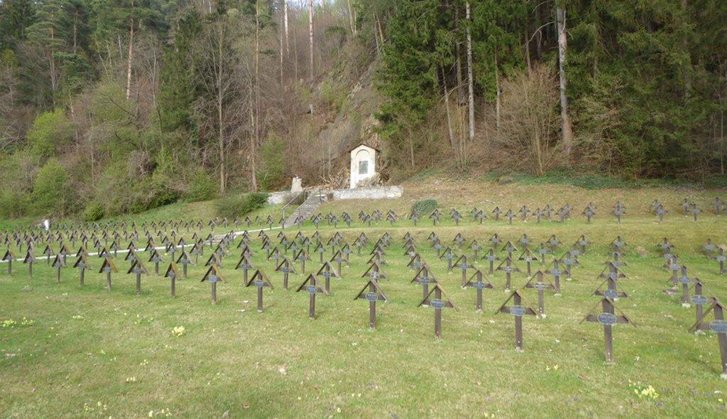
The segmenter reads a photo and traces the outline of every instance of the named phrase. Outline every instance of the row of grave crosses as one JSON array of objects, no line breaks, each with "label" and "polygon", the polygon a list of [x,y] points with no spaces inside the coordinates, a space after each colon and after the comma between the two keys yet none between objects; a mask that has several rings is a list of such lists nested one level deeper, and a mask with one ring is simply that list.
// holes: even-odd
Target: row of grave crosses
[{"label": "row of grave crosses", "polygon": [[[674,247],[666,237],[658,246],[662,251],[664,259],[662,267],[671,273],[668,282],[670,286],[663,291],[670,296],[679,295],[682,307],[689,309],[693,303],[695,307],[695,323],[690,327],[689,332],[702,333],[706,330],[711,330],[717,334],[722,368],[721,378],[727,379],[727,323],[724,318],[724,305],[714,296],[708,297],[704,295],[705,285],[699,278],[690,276],[686,265],[681,264],[678,256],[673,252]],[[718,248],[718,252],[715,257],[715,247],[709,239],[703,247],[703,251],[706,256],[715,258],[718,262],[720,274],[724,273],[724,264],[725,258],[724,249]],[[714,320],[708,320],[711,313]]]},{"label": "row of grave crosses", "polygon": [[[343,262],[348,264],[352,248],[338,231],[325,242],[317,231],[309,238],[300,232],[290,241],[282,231],[274,239],[262,230],[258,235],[268,260],[275,260],[275,270],[284,274],[284,288],[288,286],[288,274],[294,272],[297,262],[303,274],[311,251],[318,253],[321,266],[315,273],[310,273],[296,290],[310,293],[309,317],[315,318],[315,294],[330,294],[330,278],[339,276]],[[530,239],[524,234],[517,242],[523,250],[519,258],[528,264],[528,281],[521,289],[513,291],[497,311],[515,316],[516,349],[522,350],[522,316],[536,314],[545,318],[544,293],[547,289],[559,294],[561,275],[569,275],[569,269],[577,263],[577,256],[587,251],[589,241],[582,235],[562,258],[554,258],[544,271],[531,272],[530,264],[545,255],[540,249],[554,251],[562,245],[555,235],[541,244],[537,255],[530,250]],[[665,238],[657,246],[663,251],[666,268],[672,272],[670,296],[681,286],[681,300],[683,305],[695,304],[696,308],[695,330],[711,329],[719,334],[723,365],[727,368],[726,348],[722,341],[727,330],[722,314],[722,306],[716,298],[703,296],[703,285],[698,278],[689,278],[686,266],[680,266],[672,244]],[[629,296],[617,285],[626,276],[621,269],[627,264],[619,257],[627,245],[619,235],[611,244],[613,258],[599,276],[604,280],[593,294],[602,297],[600,302],[601,312],[590,313],[583,321],[596,321],[604,326],[606,360],[613,361],[611,327],[618,323],[631,323],[630,319],[616,308],[615,301]],[[175,281],[179,276],[177,265],[183,264],[185,278],[187,265],[204,252],[204,248],[216,246],[204,265],[209,267],[202,280],[211,283],[212,302],[216,302],[216,285],[223,279],[220,271],[223,259],[236,238],[235,233],[230,233],[217,240],[197,238],[188,251],[182,237],[176,244],[166,237],[161,238],[165,250],[172,255],[172,260],[163,276],[171,280],[171,294],[175,296]],[[477,310],[483,310],[482,291],[493,287],[482,272],[471,263],[467,254],[457,254],[467,242],[462,234],[457,234],[452,241],[452,247],[443,246],[436,232],[427,237],[439,258],[447,261],[448,271],[458,267],[462,273],[462,286],[477,289],[475,305]],[[404,237],[404,251],[410,258],[408,266],[416,272],[412,281],[422,286],[422,305],[435,308],[435,335],[441,336],[441,310],[453,305],[425,262],[418,253],[412,236],[408,233]],[[375,242],[368,261],[369,266],[362,276],[370,278],[355,298],[370,301],[370,327],[376,328],[376,301],[387,301],[379,281],[386,277],[381,268],[386,262],[384,256],[392,238],[388,232]],[[258,311],[263,309],[263,288],[272,288],[272,284],[264,273],[251,264],[252,250],[248,233],[243,231],[238,247],[242,256],[234,269],[243,271],[243,284],[258,287]],[[499,271],[505,272],[507,290],[511,287],[510,274],[520,271],[513,262],[517,247],[509,241],[504,244],[496,233],[489,240],[491,249],[481,257],[489,263],[489,274]],[[131,265],[126,273],[136,275],[136,292],[141,293],[141,276],[148,273],[141,259],[142,252],[149,252],[148,262],[153,263],[157,274],[162,257],[147,231],[148,241],[145,250],[138,250],[132,240],[127,247],[125,260]],[[43,252],[49,263],[57,272],[57,282],[61,279],[60,273],[71,253],[63,244],[55,256],[48,246]],[[106,274],[108,289],[112,287],[112,274],[118,272],[110,252],[103,247],[98,256],[103,259],[98,273]],[[74,267],[79,270],[82,286],[85,271],[91,268],[85,246],[76,251]],[[720,262],[720,273],[724,272],[725,251],[708,240],[702,252]],[[523,289],[535,289],[538,293],[538,311],[526,304]],[[362,232],[353,243],[359,255],[370,239]],[[483,249],[474,239],[468,246],[475,261]],[[494,269],[497,247],[508,256]],[[32,276],[33,253],[28,251],[24,260]],[[8,250],[3,257],[11,271],[12,254]],[[334,253],[330,260],[324,260],[325,245]],[[317,284],[320,277],[325,278],[325,287]],[[709,323],[706,316],[712,313],[716,319]],[[174,251],[182,252],[176,259]],[[695,295],[689,296],[691,286]],[[116,251],[119,246],[108,246]]]},{"label": "row of grave crosses", "polygon": [[[284,228],[284,217],[278,220],[269,215],[265,218],[258,215],[254,217],[247,216],[230,221],[226,218],[213,218],[206,221],[200,220],[147,222],[137,223],[133,221],[114,221],[102,223],[75,224],[61,223],[52,231],[45,231],[36,227],[22,232],[8,232],[0,233],[0,243],[7,245],[11,242],[17,242],[19,246],[30,241],[38,241],[50,243],[64,241],[71,242],[73,248],[78,241],[95,243],[102,240],[107,247],[111,240],[117,241],[133,239],[139,241],[139,230],[145,231],[147,236],[151,230],[159,233],[166,230],[171,230],[171,239],[175,240],[178,231],[189,233],[193,230],[200,232],[207,227],[213,233],[218,227],[224,229],[244,226],[248,229],[253,225],[259,226],[266,225],[270,228],[277,223]],[[548,205],[531,210],[525,204],[515,211],[511,209],[505,211],[496,206],[491,212],[494,219],[499,221],[502,214],[510,222],[516,218],[525,221],[533,216],[539,223],[542,219],[564,221],[571,217],[572,207],[566,204],[557,209]],[[394,225],[400,218],[394,210],[382,211],[378,209],[371,212],[360,211],[357,218],[362,222],[368,224],[384,220]],[[339,217],[330,212],[324,216],[320,213],[310,216],[309,221],[317,226],[325,219],[329,225],[337,227],[341,219],[349,228],[354,220],[344,211]],[[695,202],[685,198],[681,204],[681,212],[686,216],[690,216],[696,221],[702,212]],[[662,221],[669,212],[660,200],[654,200],[649,207],[650,211]],[[727,204],[717,196],[710,205],[712,214],[721,215],[727,211]],[[597,213],[596,206],[590,201],[585,207],[582,214],[589,223]],[[619,220],[626,214],[626,206],[618,200],[610,212]],[[471,219],[480,223],[488,217],[486,211],[475,207],[470,212]],[[450,218],[457,224],[465,218],[456,208],[449,211]],[[442,213],[438,208],[428,215],[435,225],[442,219]],[[407,217],[416,223],[423,215],[414,210]],[[299,217],[294,224],[300,225],[306,220]]]}]

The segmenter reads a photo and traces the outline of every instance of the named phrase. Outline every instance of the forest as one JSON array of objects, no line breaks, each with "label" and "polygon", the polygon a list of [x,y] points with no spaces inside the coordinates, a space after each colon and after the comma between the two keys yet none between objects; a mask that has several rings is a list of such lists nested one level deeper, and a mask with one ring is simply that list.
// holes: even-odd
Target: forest
[{"label": "forest", "polygon": [[553,170],[602,173],[623,178],[725,179],[725,118],[727,86],[727,2],[718,0],[149,0],[0,0],[0,172],[0,217],[39,216],[79,216],[89,221],[120,214],[134,213],[181,200],[204,200],[235,193],[284,189],[292,175],[302,176],[307,184],[341,185],[346,181],[347,149],[363,141],[382,149],[382,181],[398,181],[433,166],[472,176],[493,171],[515,171],[541,175]]}]

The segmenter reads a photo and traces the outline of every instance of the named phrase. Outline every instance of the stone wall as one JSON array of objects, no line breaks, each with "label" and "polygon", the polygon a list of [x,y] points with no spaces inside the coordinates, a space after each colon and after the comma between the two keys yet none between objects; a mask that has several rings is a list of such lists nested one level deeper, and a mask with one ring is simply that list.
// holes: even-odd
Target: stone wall
[{"label": "stone wall", "polygon": [[360,188],[352,189],[346,189],[330,191],[334,200],[365,199],[391,199],[400,198],[403,193],[403,188],[400,186],[387,186],[383,187]]},{"label": "stone wall", "polygon": [[267,203],[270,205],[279,205],[287,203],[293,198],[296,194],[289,191],[284,191],[280,192],[272,192],[268,194]]}]

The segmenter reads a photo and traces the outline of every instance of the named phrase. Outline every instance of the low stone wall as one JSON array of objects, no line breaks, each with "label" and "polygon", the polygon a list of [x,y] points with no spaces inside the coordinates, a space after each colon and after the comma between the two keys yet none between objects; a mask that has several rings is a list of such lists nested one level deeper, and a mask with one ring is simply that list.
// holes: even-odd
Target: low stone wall
[{"label": "low stone wall", "polygon": [[296,194],[289,191],[283,191],[281,192],[272,192],[268,194],[267,203],[270,205],[279,205],[288,203]]},{"label": "low stone wall", "polygon": [[387,186],[383,187],[358,188],[354,189],[344,189],[332,191],[328,194],[332,194],[334,200],[366,199],[391,199],[400,198],[403,193],[403,188],[400,186]]}]

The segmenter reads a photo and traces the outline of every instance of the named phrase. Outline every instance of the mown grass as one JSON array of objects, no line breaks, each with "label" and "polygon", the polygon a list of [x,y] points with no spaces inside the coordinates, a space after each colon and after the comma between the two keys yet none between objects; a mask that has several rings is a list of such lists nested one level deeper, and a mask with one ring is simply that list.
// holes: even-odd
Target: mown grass
[{"label": "mown grass", "polygon": [[[484,226],[468,221],[457,226],[447,218],[436,228],[423,219],[417,228],[404,219],[391,226],[382,220],[368,229],[360,222],[339,228],[349,243],[363,230],[373,241],[387,231],[393,236],[381,284],[390,301],[379,305],[379,328],[368,330],[368,303],[352,299],[363,285],[370,244],[332,284],[332,295],[317,298],[317,320],[307,318],[308,295],[282,289],[282,277],[257,249],[252,261],[270,277],[276,289],[265,291],[265,313],[255,311],[255,289],[241,287],[242,273],[233,269],[239,255],[236,248],[225,258],[217,305],[210,305],[208,283],[200,283],[205,267],[192,267],[189,279],[177,282],[177,299],[169,297],[169,281],[153,275],[143,277],[142,296],[135,295],[133,275],[114,274],[114,291],[106,292],[104,276],[90,272],[82,289],[78,283],[78,272],[65,267],[60,285],[55,283],[55,272],[41,261],[34,266],[34,279],[28,279],[26,267],[17,262],[10,277],[0,263],[0,321],[30,319],[34,324],[0,328],[0,409],[4,416],[135,417],[169,411],[175,416],[307,416],[506,416],[719,416],[727,411],[727,383],[721,380],[717,340],[711,333],[698,337],[686,331],[694,321],[694,308],[684,309],[677,298],[664,295],[670,273],[661,269],[662,259],[655,246],[664,237],[671,239],[686,266],[706,284],[705,293],[727,299],[727,286],[715,263],[698,253],[707,237],[724,244],[727,231],[724,216],[705,215],[696,223],[673,212],[663,225],[640,209],[656,197],[676,208],[684,195],[706,203],[718,192],[665,189],[590,191],[559,186],[468,184],[429,181],[419,188],[412,185],[401,200],[370,202],[333,202],[321,208],[322,213],[378,208],[406,212],[415,200],[433,196],[444,210],[455,205],[465,214],[472,204],[487,208],[550,201],[553,206],[568,201],[578,209],[593,198],[602,212],[591,225],[579,217],[565,223],[485,221]],[[447,273],[445,260],[438,260],[425,238],[433,230],[448,245],[457,232],[483,243],[494,233],[513,242],[526,232],[536,244],[555,234],[567,245],[584,233],[594,242],[558,298],[546,293],[547,319],[524,319],[525,353],[514,352],[512,317],[493,313],[506,297],[502,273],[489,278],[497,288],[485,291],[485,312],[474,311],[475,290],[459,288],[460,272]],[[630,295],[616,304],[637,323],[635,327],[620,324],[614,330],[615,365],[604,363],[602,329],[596,324],[579,322],[599,299],[590,294],[603,281],[596,278],[609,256],[608,244],[620,233],[628,243],[622,286]],[[417,308],[422,289],[410,283],[413,273],[405,267],[401,237],[408,231],[415,235],[418,248],[458,310],[445,309],[442,340],[433,338],[433,309]],[[602,213],[618,198],[632,211],[620,225]],[[638,397],[628,380],[655,387],[659,398]],[[335,230],[324,222],[320,232],[326,240]],[[301,273],[291,276],[291,289],[305,279]],[[307,265],[309,272],[319,267],[317,253]],[[513,284],[523,286],[525,274],[515,274]],[[173,336],[172,329],[181,325],[186,329],[182,336]],[[166,218],[172,213],[160,213],[144,219]],[[526,294],[533,305],[537,295],[529,289]],[[310,236],[315,229],[307,223],[303,231]],[[120,271],[128,269],[127,263],[118,260]],[[286,230],[291,238],[297,230]]]}]

